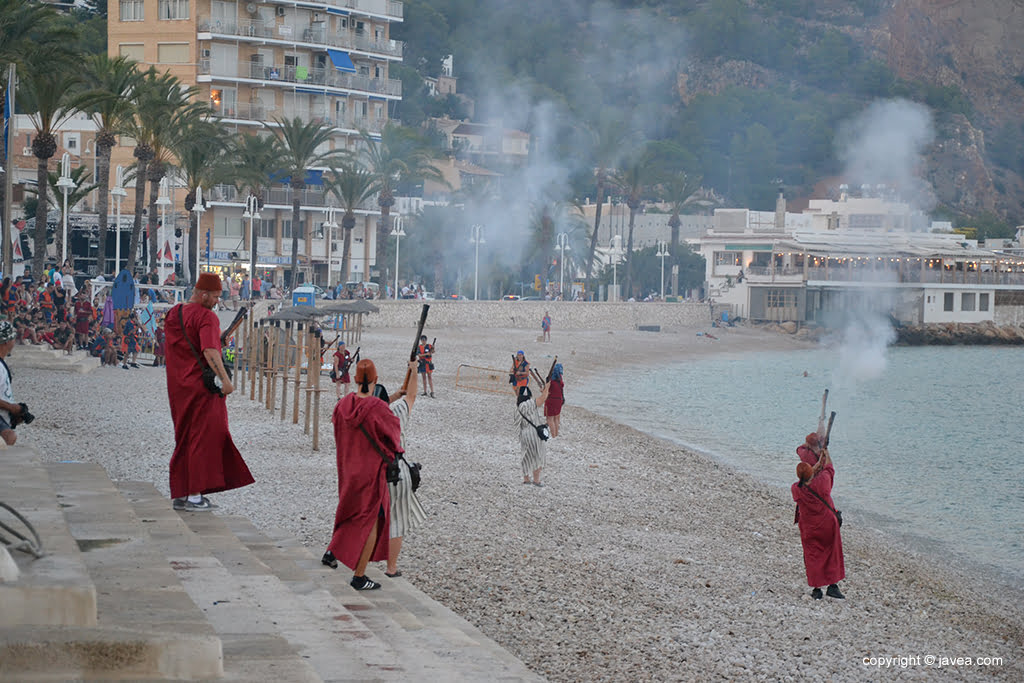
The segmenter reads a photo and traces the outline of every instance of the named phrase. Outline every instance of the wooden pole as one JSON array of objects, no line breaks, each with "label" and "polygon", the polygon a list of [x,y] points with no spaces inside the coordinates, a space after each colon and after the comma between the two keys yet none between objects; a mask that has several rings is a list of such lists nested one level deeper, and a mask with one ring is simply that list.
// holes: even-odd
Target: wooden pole
[{"label": "wooden pole", "polygon": [[280,418],[283,422],[285,418],[288,404],[288,383],[291,359],[291,337],[292,331],[290,322],[285,322],[285,332],[283,344],[284,354],[281,364],[282,394]]},{"label": "wooden pole", "polygon": [[311,402],[312,384],[314,373],[319,374],[320,369],[319,356],[319,335],[317,335],[315,329],[310,329],[307,338],[306,345],[307,351],[306,355],[307,361],[306,365],[307,369],[306,375],[304,429],[304,434],[309,434],[311,422],[311,414],[310,416]]},{"label": "wooden pole", "polygon": [[301,376],[303,355],[308,355],[307,331],[303,329],[304,323],[298,323],[295,336],[295,351],[294,356],[295,360],[294,369],[295,372],[294,381],[292,419],[293,424],[298,424],[299,414]]},{"label": "wooden pole", "polygon": [[248,349],[248,345],[246,337],[249,326],[244,324],[235,331],[235,343],[234,376],[238,393],[244,396],[245,373],[246,362],[245,364],[244,354]]},{"label": "wooden pole", "polygon": [[[313,430],[312,447],[314,451],[319,451],[319,425],[320,395],[321,391],[320,384],[320,372],[318,367],[312,379],[314,402],[312,413],[312,426]],[[315,341],[319,348],[319,337],[321,333],[318,330]]]},{"label": "wooden pole", "polygon": [[254,371],[258,358],[259,341],[261,337],[258,324],[254,319],[249,327],[249,337],[247,361],[247,368],[249,384],[249,396],[250,400],[255,400],[255,378]]},{"label": "wooden pole", "polygon": [[280,321],[274,321],[268,352],[268,383],[266,401],[266,408],[273,413],[276,406],[275,401],[278,358],[278,348],[280,333]]}]

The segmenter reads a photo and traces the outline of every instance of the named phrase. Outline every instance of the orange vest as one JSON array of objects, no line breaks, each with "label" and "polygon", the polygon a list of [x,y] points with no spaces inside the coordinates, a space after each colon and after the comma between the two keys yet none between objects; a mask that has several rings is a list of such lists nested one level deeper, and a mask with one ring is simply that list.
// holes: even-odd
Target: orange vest
[{"label": "orange vest", "polygon": [[523,361],[516,364],[513,369],[513,373],[515,378],[515,386],[518,388],[528,386],[529,380],[529,363],[524,359]]},{"label": "orange vest", "polygon": [[39,304],[40,308],[47,309],[53,309],[53,304],[52,297],[49,292],[44,290],[39,296]]},{"label": "orange vest", "polygon": [[418,344],[418,350],[419,360],[427,362],[432,362],[432,346],[429,344]]}]

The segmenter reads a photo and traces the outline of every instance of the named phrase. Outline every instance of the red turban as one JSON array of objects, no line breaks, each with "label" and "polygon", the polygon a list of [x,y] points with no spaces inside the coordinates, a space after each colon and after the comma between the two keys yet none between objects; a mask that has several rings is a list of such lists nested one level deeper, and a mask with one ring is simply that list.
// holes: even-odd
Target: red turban
[{"label": "red turban", "polygon": [[214,292],[220,292],[222,289],[221,279],[216,273],[208,272],[204,272],[199,275],[196,286],[196,289]]},{"label": "red turban", "polygon": [[799,462],[796,468],[798,479],[803,482],[812,478],[813,474],[813,470],[812,466],[805,462]]},{"label": "red turban", "polygon": [[805,440],[807,444],[813,447],[819,447],[819,438],[817,432],[813,432],[808,434]]},{"label": "red turban", "polygon": [[355,377],[356,384],[372,384],[376,383],[377,377],[377,372],[374,363],[368,359],[363,359],[358,362],[356,366]]}]

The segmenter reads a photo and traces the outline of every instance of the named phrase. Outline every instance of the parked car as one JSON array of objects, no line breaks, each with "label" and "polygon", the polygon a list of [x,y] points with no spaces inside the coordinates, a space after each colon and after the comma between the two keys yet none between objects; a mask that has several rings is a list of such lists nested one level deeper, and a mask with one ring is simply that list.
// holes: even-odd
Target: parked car
[{"label": "parked car", "polygon": [[501,300],[506,301],[516,301],[520,299],[520,295],[508,294],[503,296]]}]

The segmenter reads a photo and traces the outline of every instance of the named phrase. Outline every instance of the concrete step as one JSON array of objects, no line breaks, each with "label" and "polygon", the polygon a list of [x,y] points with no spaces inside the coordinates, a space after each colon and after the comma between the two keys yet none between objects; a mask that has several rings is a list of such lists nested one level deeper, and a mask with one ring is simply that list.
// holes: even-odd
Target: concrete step
[{"label": "concrete step", "polygon": [[21,368],[43,368],[60,371],[75,372],[83,374],[93,371],[100,366],[100,359],[92,356],[84,351],[76,350],[70,355],[60,350],[55,350],[46,345],[19,344],[14,347],[6,360],[12,369]]},{"label": "concrete step", "polygon": [[371,566],[366,574],[384,585],[380,591],[356,592],[348,584],[352,572],[342,567],[334,571],[320,564],[321,550],[311,551],[285,531],[264,533],[255,528],[247,518],[225,517],[224,522],[267,566],[291,566],[300,568],[303,578],[330,591],[351,612],[381,638],[396,645],[401,653],[419,652],[428,675],[448,681],[463,680],[539,681],[543,680],[509,652],[477,629],[474,625],[425,594],[404,578],[392,579]]},{"label": "concrete step", "polygon": [[[47,463],[45,467],[62,504],[67,525],[78,546],[97,593],[97,625],[110,631],[110,649],[92,648],[100,654],[117,652],[118,634],[125,629],[134,633],[132,643],[148,642],[150,650],[159,647],[160,657],[148,660],[159,666],[144,672],[133,671],[130,677],[195,679],[218,678],[223,672],[221,641],[187,593],[163,555],[153,544],[145,527],[152,522],[138,517],[110,480],[103,468],[93,463]],[[104,662],[94,657],[92,661],[98,672],[93,677],[120,676],[117,658]]]},{"label": "concrete step", "polygon": [[[18,550],[10,553],[18,568],[19,578],[13,583],[0,583],[0,628],[27,625],[95,626],[97,622],[97,594],[77,544],[67,526],[60,502],[53,489],[48,473],[32,450],[24,447],[0,448],[0,499],[17,510],[33,525],[42,538],[45,556],[39,559]],[[0,519],[13,528],[21,530],[21,525],[5,511],[0,511]]]},{"label": "concrete step", "polygon": [[[312,680],[377,681],[424,680],[415,667],[402,666],[390,644],[378,638],[333,598],[327,590],[318,589],[294,567],[278,567],[279,574],[258,559],[228,528],[217,512],[174,512],[169,501],[150,484],[141,482],[120,482],[120,489],[140,514],[154,521],[149,530],[196,604],[200,606],[224,643],[226,672],[231,673],[234,664],[246,664],[254,672],[267,656],[291,655],[297,657]],[[259,680],[270,680],[261,672]]]}]

